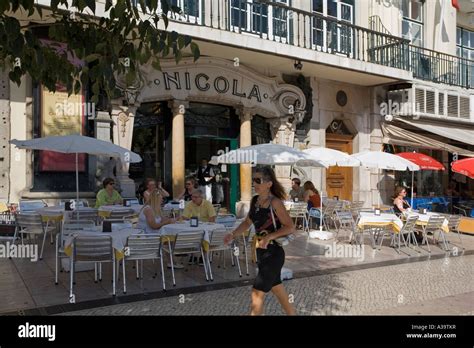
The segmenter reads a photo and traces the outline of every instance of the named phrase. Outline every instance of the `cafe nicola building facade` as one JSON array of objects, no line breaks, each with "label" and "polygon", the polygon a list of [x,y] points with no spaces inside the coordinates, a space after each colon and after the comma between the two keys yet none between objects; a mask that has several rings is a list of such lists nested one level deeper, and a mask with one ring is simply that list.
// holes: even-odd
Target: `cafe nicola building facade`
[{"label": "cafe nicola building facade", "polygon": [[[425,113],[420,116],[423,123],[441,122],[457,129],[473,130],[474,126],[473,60],[474,30],[468,18],[468,1],[460,1],[461,10],[446,6],[443,24],[449,40],[438,41],[432,34],[439,28],[439,12],[425,1],[401,0],[388,7],[385,1],[323,0],[281,0],[275,1],[243,0],[174,0],[184,10],[182,15],[171,18],[168,30],[190,35],[200,48],[201,58],[195,62],[188,56],[177,64],[172,60],[162,60],[162,72],[143,66],[143,82],[133,93],[132,101],[126,98],[111,101],[112,107],[107,110],[99,105],[89,108],[87,93],[72,96],[77,104],[88,104],[72,117],[51,117],[48,106],[66,100],[67,96],[60,91],[52,95],[25,75],[19,88],[8,80],[8,72],[0,73],[0,201],[17,202],[21,199],[44,199],[51,202],[74,197],[74,175],[65,158],[17,150],[8,141],[77,132],[115,143],[139,153],[144,161],[138,164],[117,163],[110,159],[85,156],[81,159],[80,185],[82,198],[93,199],[103,177],[115,176],[125,197],[134,196],[137,184],[147,176],[162,180],[165,188],[176,198],[183,190],[185,178],[196,170],[201,158],[209,159],[220,152],[254,144],[273,142],[299,148],[323,146],[351,153],[387,149],[387,144],[426,147],[427,142],[418,138],[407,144],[404,131],[426,133],[427,128],[387,121],[380,106],[397,94],[411,96],[410,102],[418,102],[424,89]],[[331,167],[327,170],[304,168],[276,167],[277,176],[289,190],[292,176],[313,181],[325,196],[364,201],[368,207],[379,200],[389,204],[396,180],[394,173],[385,172],[381,177],[375,169]],[[216,166],[223,190],[220,194],[223,205],[243,215],[252,194],[251,167],[247,165]],[[452,143],[470,156],[474,144]],[[418,28],[424,33],[422,37],[406,33],[403,28]],[[436,91],[435,107],[427,108],[432,94],[428,89]],[[104,2],[97,1],[98,16],[103,15]],[[400,115],[408,121],[418,114]],[[438,141],[446,143],[449,139],[440,137]],[[47,6],[48,0],[37,0]]]}]

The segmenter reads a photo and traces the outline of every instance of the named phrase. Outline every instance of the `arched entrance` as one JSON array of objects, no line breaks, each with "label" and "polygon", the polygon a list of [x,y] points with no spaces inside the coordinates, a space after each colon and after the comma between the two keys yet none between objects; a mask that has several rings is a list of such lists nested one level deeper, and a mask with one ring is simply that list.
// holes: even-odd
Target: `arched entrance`
[{"label": "arched entrance", "polygon": [[[327,169],[326,181],[327,193],[329,198],[336,197],[340,199],[352,201],[353,185],[353,167],[344,167],[332,166]],[[352,154],[353,144],[353,136],[342,120],[333,120],[326,130],[326,147],[336,150]]]}]

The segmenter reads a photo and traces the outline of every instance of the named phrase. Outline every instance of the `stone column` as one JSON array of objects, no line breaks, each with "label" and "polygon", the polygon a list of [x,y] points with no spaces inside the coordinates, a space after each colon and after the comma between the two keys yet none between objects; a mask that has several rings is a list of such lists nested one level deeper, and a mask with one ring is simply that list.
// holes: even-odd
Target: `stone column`
[{"label": "stone column", "polygon": [[[111,129],[114,123],[109,113],[104,111],[99,111],[96,115],[94,122],[94,133],[96,138],[100,140],[111,142]],[[96,185],[97,187],[101,187],[103,180],[110,175],[111,168],[107,168],[107,164],[110,163],[109,158],[104,156],[96,156],[96,175],[95,173]]]},{"label": "stone column", "polygon": [[[252,196],[252,164],[240,164],[240,192],[241,190],[240,200],[237,204],[236,211],[238,216],[241,217],[245,216],[248,212],[249,207]],[[254,109],[248,108],[243,108],[239,110],[241,124],[240,127],[240,147],[251,146],[252,135],[251,134],[251,122],[252,118],[255,113]]]},{"label": "stone column", "polygon": [[189,102],[181,100],[173,100],[168,104],[172,111],[173,118],[172,119],[172,196],[176,199],[182,192],[184,188],[185,174],[185,133],[184,114],[189,105]]},{"label": "stone column", "polygon": [[[113,126],[113,143],[130,150],[131,148],[133,133],[134,118],[136,110],[136,106],[121,106],[121,100],[116,100],[112,102],[112,111],[111,116],[114,123]],[[129,171],[129,163],[123,161],[117,158],[116,177],[121,189],[121,194],[123,198],[130,198],[135,197],[135,184],[133,180],[129,178],[128,169]]]}]

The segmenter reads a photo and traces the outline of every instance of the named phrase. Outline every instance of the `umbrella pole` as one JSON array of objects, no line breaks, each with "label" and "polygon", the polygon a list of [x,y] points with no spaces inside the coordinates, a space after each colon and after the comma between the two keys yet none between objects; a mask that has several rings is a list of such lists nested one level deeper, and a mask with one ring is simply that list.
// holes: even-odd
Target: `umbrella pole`
[{"label": "umbrella pole", "polygon": [[413,208],[413,204],[414,186],[413,188],[414,184],[414,171],[412,171],[412,176],[411,191],[411,208]]},{"label": "umbrella pole", "polygon": [[323,169],[321,169],[321,187],[320,204],[320,224],[319,229],[321,233],[323,230],[323,220],[322,222],[323,216],[323,211],[322,202],[323,194],[322,196],[323,188]]},{"label": "umbrella pole", "polygon": [[380,176],[380,169],[378,169],[378,178],[379,192],[378,190],[379,194],[377,195],[378,201],[377,208],[380,209],[380,203],[381,189],[382,185],[381,187]]},{"label": "umbrella pole", "polygon": [[75,159],[76,173],[76,205],[80,204],[79,203],[79,183],[78,166],[78,154],[76,151],[75,155]]}]

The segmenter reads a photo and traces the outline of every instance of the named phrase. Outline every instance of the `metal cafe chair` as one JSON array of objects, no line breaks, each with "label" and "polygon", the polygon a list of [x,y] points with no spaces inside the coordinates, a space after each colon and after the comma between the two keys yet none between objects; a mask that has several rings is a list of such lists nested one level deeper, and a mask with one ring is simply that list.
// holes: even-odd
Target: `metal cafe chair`
[{"label": "metal cafe chair", "polygon": [[235,257],[239,272],[239,276],[242,277],[242,274],[238,254],[238,252],[236,256],[234,248],[237,247],[235,243],[229,243],[228,245],[224,244],[224,240],[225,236],[229,233],[226,229],[217,229],[212,231],[210,237],[209,248],[207,252],[207,259],[209,272],[210,276],[210,280],[213,281],[212,269],[210,259],[210,255],[214,252],[218,251],[222,252],[220,256],[224,261],[224,269],[225,267],[225,252],[229,251],[231,256],[232,262]]},{"label": "metal cafe chair", "polygon": [[294,203],[291,207],[289,211],[289,216],[294,219],[294,222],[297,227],[298,225],[298,220],[301,219],[303,228],[303,231],[305,231],[309,234],[309,220],[307,207],[307,203],[303,202],[304,203]]},{"label": "metal cafe chair", "polygon": [[[72,245],[72,255],[70,259],[70,299],[74,294],[73,288],[74,286],[74,275],[76,262],[100,264],[105,263],[112,263],[112,282],[113,296],[116,296],[116,274],[115,269],[116,265],[115,258],[115,253],[112,244],[112,237],[107,235],[85,236],[78,235],[74,237]],[[98,281],[96,277],[94,281]]]},{"label": "metal cafe chair", "polygon": [[441,232],[443,237],[443,241],[445,245],[446,249],[447,248],[446,239],[445,241],[444,234],[442,228],[445,218],[444,216],[436,215],[432,215],[429,219],[427,224],[424,226],[422,226],[421,231],[423,235],[423,237],[422,241],[420,245],[424,245],[425,241],[428,248],[428,252],[431,253],[431,250],[429,245],[428,236],[429,233],[433,234],[433,238],[437,232],[439,233]]},{"label": "metal cafe chair", "polygon": [[21,239],[22,245],[24,241],[23,237],[26,233],[29,237],[34,236],[43,235],[43,239],[39,258],[41,261],[43,253],[46,237],[48,232],[52,233],[55,227],[49,227],[43,220],[40,214],[32,213],[20,213],[22,212],[16,214],[16,228],[14,237],[13,238],[14,242],[17,238],[19,233],[21,235]]},{"label": "metal cafe chair", "polygon": [[99,218],[98,209],[94,208],[79,208],[73,211],[72,210],[71,220],[91,220],[95,222],[96,224],[99,222]]},{"label": "metal cafe chair", "polygon": [[[179,232],[176,236],[174,242],[168,241],[168,249],[165,247],[161,248],[164,252],[169,253],[170,257],[172,276],[173,282],[173,286],[176,286],[176,282],[175,277],[173,256],[193,254],[201,254],[203,261],[205,276],[207,281],[209,280],[207,268],[207,264],[202,243],[203,243],[205,231],[197,231],[189,232],[183,231],[185,232]],[[166,238],[161,241],[166,243]]]},{"label": "metal cafe chair", "polygon": [[[457,233],[459,240],[461,248],[464,250],[463,242],[461,237],[461,233],[460,232],[459,227],[461,220],[461,215],[449,215],[447,216],[448,222],[448,227],[450,232],[453,233]],[[455,244],[453,243],[451,242],[451,244]]]},{"label": "metal cafe chair", "polygon": [[91,230],[95,228],[95,221],[89,220],[71,220],[67,221],[64,221],[62,227],[60,231],[56,236],[55,251],[55,284],[57,285],[58,283],[59,263],[61,259],[70,257],[65,253],[65,238],[69,237],[71,234],[79,232],[85,230]]},{"label": "metal cafe chair", "polygon": [[419,216],[413,215],[409,215],[401,230],[397,233],[392,230],[391,246],[396,248],[398,254],[400,254],[402,241],[406,247],[410,246],[410,240],[414,241],[415,246],[417,246],[417,243],[414,231],[418,217]]},{"label": "metal cafe chair", "polygon": [[340,210],[336,210],[335,212],[336,216],[335,215],[336,229],[336,234],[335,239],[337,243],[338,240],[338,236],[341,228],[342,229],[347,229],[351,231],[350,238],[349,240],[351,241],[354,234],[355,233],[356,225],[351,211]]},{"label": "metal cafe chair", "polygon": [[127,238],[127,246],[125,254],[122,260],[123,280],[123,293],[126,294],[126,261],[141,261],[141,267],[136,267],[137,279],[140,279],[140,276],[143,277],[143,260],[160,260],[160,264],[162,279],[163,290],[166,290],[162,250],[162,246],[161,242],[162,238],[160,234],[133,234]]}]

